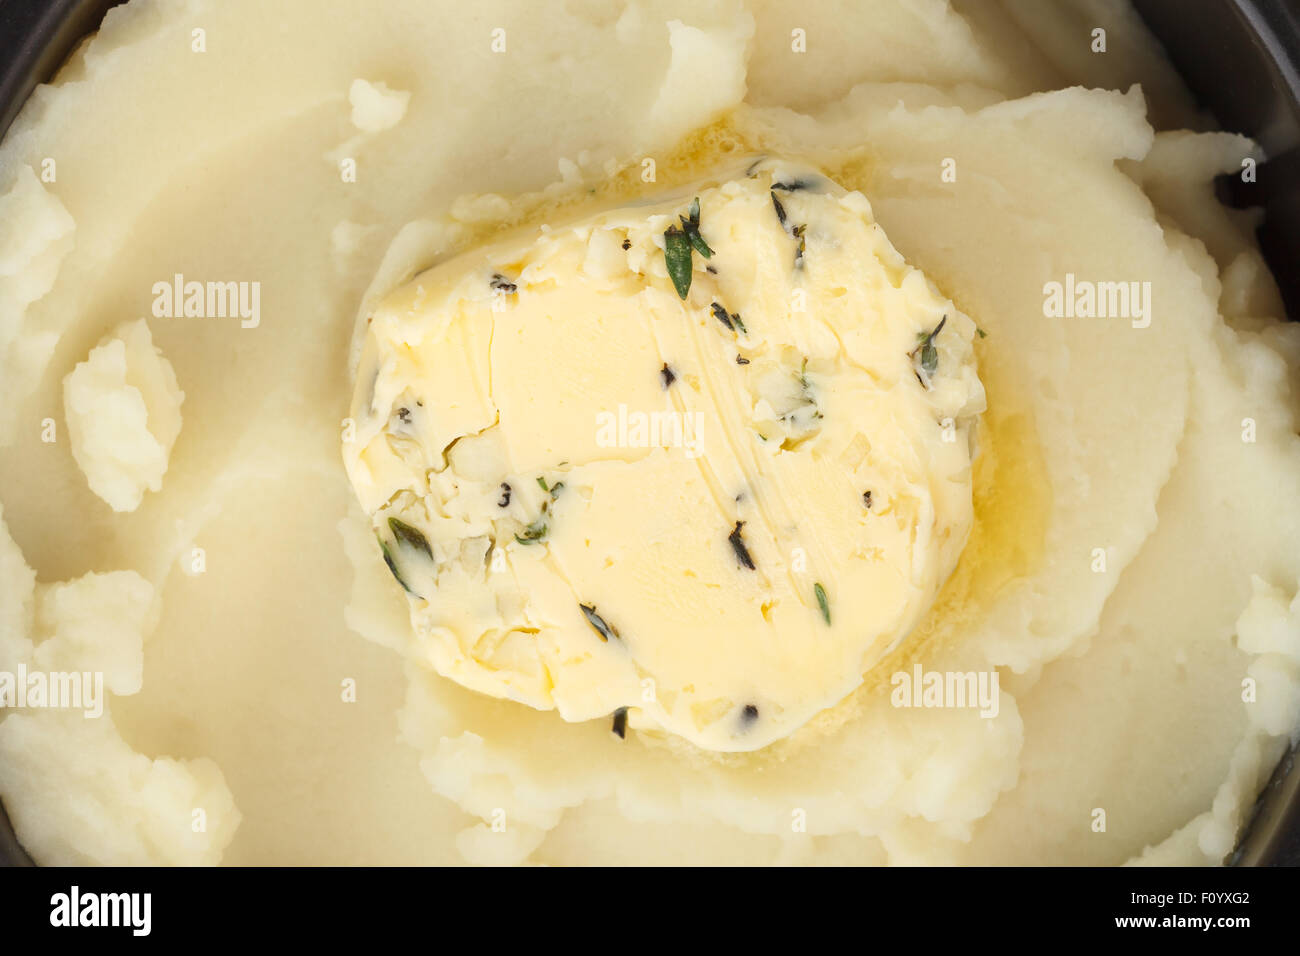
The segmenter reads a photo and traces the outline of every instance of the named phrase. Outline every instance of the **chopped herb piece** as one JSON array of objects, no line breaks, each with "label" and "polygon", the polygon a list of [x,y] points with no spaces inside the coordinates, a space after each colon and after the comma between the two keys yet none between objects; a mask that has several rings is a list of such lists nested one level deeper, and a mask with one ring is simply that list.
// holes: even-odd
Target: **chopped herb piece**
[{"label": "chopped herb piece", "polygon": [[976,331],[978,335],[981,339],[987,338],[987,332],[981,328],[977,326]]},{"label": "chopped herb piece", "polygon": [[806,224],[793,227],[792,234],[798,240],[798,245],[796,251],[794,263],[796,268],[802,268],[803,260],[806,248],[805,236]]},{"label": "chopped herb piece", "polygon": [[685,231],[692,246],[695,250],[705,258],[711,258],[714,253],[705,241],[697,228],[690,228]]},{"label": "chopped herb piece", "polygon": [[627,726],[627,707],[620,707],[613,713],[612,732],[620,739],[625,739]]},{"label": "chopped herb piece", "polygon": [[508,507],[510,503],[512,490],[509,484],[503,482],[500,486],[502,496],[497,505],[502,508]]},{"label": "chopped herb piece", "polygon": [[866,508],[871,510],[872,506],[872,494],[871,490],[868,490],[863,493],[863,501]]},{"label": "chopped herb piece", "polygon": [[386,543],[377,537],[382,552],[385,563],[395,579],[407,593],[417,597],[421,597],[415,591],[410,588],[399,572],[390,550]]},{"label": "chopped herb piece", "polygon": [[750,570],[755,570],[756,566],[742,538],[743,521],[737,521],[733,530],[728,539],[741,565]]},{"label": "chopped herb piece", "polygon": [[750,364],[750,359],[745,358],[738,354],[736,357],[736,364],[741,365],[746,365]]},{"label": "chopped herb piece", "polygon": [[784,229],[787,220],[787,216],[784,207],[773,190],[771,197],[774,208],[779,221]]},{"label": "chopped herb piece", "polygon": [[927,378],[932,377],[937,370],[939,358],[937,350],[934,344],[935,339],[946,324],[946,313],[938,325],[929,333],[920,333],[919,338],[921,344],[911,353],[915,357],[919,351],[920,369],[925,372]]},{"label": "chopped herb piece", "polygon": [[550,488],[551,497],[553,500],[557,498],[560,491],[565,487],[563,482],[558,482]]},{"label": "chopped herb piece", "polygon": [[688,210],[688,217],[679,217],[683,231],[689,240],[692,247],[706,259],[711,258],[714,253],[702,237],[699,227],[700,223],[700,205],[699,198],[695,197]]},{"label": "chopped herb piece", "polygon": [[540,488],[545,492],[549,492],[550,490],[548,484],[543,476],[538,476],[537,481]]},{"label": "chopped herb piece", "polygon": [[815,184],[812,180],[796,179],[788,182],[779,182],[772,185],[772,190],[780,190],[790,192],[811,189]]},{"label": "chopped herb piece", "polygon": [[730,316],[724,307],[717,302],[713,302],[710,307],[715,318],[729,330],[734,331],[734,327]]},{"label": "chopped herb piece", "polygon": [[544,539],[548,531],[548,526],[543,519],[539,519],[526,527],[522,535],[516,533],[515,537],[516,541],[522,545],[530,545],[538,542]]},{"label": "chopped herb piece", "polygon": [[409,408],[405,407],[400,407],[397,411],[397,417],[402,424],[409,425],[411,422],[410,416],[411,414]]},{"label": "chopped herb piece", "polygon": [[740,317],[739,313],[731,313],[731,320],[738,330],[743,334],[747,334],[747,329]]},{"label": "chopped herb piece", "polygon": [[816,583],[814,589],[815,595],[822,615],[828,626],[831,624],[831,618],[828,600],[825,590],[820,583]]},{"label": "chopped herb piece", "polygon": [[718,273],[717,269],[712,265],[706,265],[706,272],[713,275],[717,275]]},{"label": "chopped herb piece", "polygon": [[605,621],[601,615],[597,613],[595,606],[580,603],[579,606],[590,625],[596,630],[602,641],[607,642],[611,638],[619,638],[619,632]]},{"label": "chopped herb piece", "polygon": [[686,235],[695,251],[707,259],[712,257],[714,253],[702,237],[697,224],[679,216],[683,231]]},{"label": "chopped herb piece", "polygon": [[749,724],[757,720],[759,713],[758,707],[752,704],[747,704],[742,711],[742,719],[744,723]]},{"label": "chopped herb piece", "polygon": [[660,372],[664,390],[668,388],[676,381],[676,375],[666,362]]},{"label": "chopped herb piece", "polygon": [[389,517],[388,522],[389,526],[398,541],[422,551],[429,557],[433,557],[431,548],[423,533],[417,529],[395,517]]},{"label": "chopped herb piece", "polygon": [[632,244],[630,239],[625,238],[622,243],[622,249],[627,250],[631,248]]},{"label": "chopped herb piece", "polygon": [[490,286],[493,290],[497,290],[509,294],[514,294],[517,290],[516,284],[510,281],[503,275],[495,272],[490,281]]},{"label": "chopped herb piece", "polygon": [[683,230],[676,226],[672,226],[664,232],[665,246],[665,259],[668,272],[680,299],[685,300],[690,289],[692,277],[692,243]]}]

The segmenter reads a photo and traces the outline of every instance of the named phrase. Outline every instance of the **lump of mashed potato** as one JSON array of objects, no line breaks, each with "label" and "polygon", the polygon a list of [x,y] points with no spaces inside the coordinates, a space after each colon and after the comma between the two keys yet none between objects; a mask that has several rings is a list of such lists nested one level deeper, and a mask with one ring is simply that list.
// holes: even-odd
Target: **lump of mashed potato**
[{"label": "lump of mashed potato", "polygon": [[147,323],[142,319],[121,325],[90,352],[64,379],[64,409],[74,457],[92,490],[116,511],[132,511],[138,507],[146,491],[159,491],[182,422],[180,407],[184,399],[171,364],[153,343]]},{"label": "lump of mashed potato", "polygon": [[[483,0],[470,18],[443,0],[334,0],[330,19],[307,0],[135,0],[116,8],[51,85],[38,90],[0,149],[0,499],[11,540],[0,534],[0,671],[31,663],[49,590],[126,609],[151,586],[158,623],[139,651],[125,626],[98,635],[66,606],[69,655],[140,691],[111,696],[111,725],[60,712],[0,713],[0,795],[36,859],[258,863],[1223,863],[1263,782],[1296,735],[1300,503],[1300,330],[1288,322],[1252,234],[1257,218],[1216,204],[1211,179],[1261,155],[1247,139],[1212,131],[1127,3],[789,0]],[[607,280],[633,255],[646,264],[637,290],[683,347],[651,356],[644,317],[627,324],[639,347],[611,357],[629,396],[683,400],[714,371],[794,461],[850,434],[800,414],[804,352],[812,389],[844,379],[853,339],[805,335],[795,312],[774,324],[797,354],[733,361],[780,311],[745,301],[789,277],[792,259],[741,284],[722,267],[757,260],[711,234],[718,201],[694,185],[748,155],[798,156],[870,203],[870,217],[904,261],[936,286],[883,326],[907,346],[888,349],[891,408],[918,415],[932,400],[915,336],[954,307],[935,344],[941,389],[948,358],[977,374],[987,399],[967,480],[961,440],[950,446],[959,558],[923,561],[938,590],[905,602],[905,641],[835,687],[831,668],[800,658],[805,711],[752,751],[626,698],[584,702],[588,712],[630,706],[624,739],[610,734],[611,716],[583,722],[441,676],[373,537],[381,501],[359,506],[338,450],[368,448],[378,433],[350,407],[356,351],[379,304],[424,271],[520,234],[563,247],[564,231],[615,209],[645,233],[599,245],[575,265]],[[42,439],[62,405],[61,383],[105,334],[104,316],[149,315],[153,285],[180,273],[193,282],[259,282],[263,311],[255,329],[225,318],[151,318],[150,333],[185,386],[186,432],[147,508],[104,509],[62,441]],[[597,507],[563,481],[560,433],[539,425],[509,443],[539,454],[508,468],[463,437],[432,481],[508,482],[517,514],[493,518],[507,561],[553,583],[585,549],[572,510]],[[851,626],[849,586],[820,576],[850,564],[803,541],[810,577],[791,576],[783,605],[840,655],[868,649],[824,623],[813,585],[823,583],[832,625]],[[479,625],[525,612],[465,580],[461,649],[440,633],[446,670],[486,657],[498,676],[524,673],[528,658],[474,639]],[[551,294],[505,262],[474,278],[475,307],[505,328]],[[687,300],[679,298],[659,243],[697,194],[717,277],[696,249]],[[772,546],[786,526],[736,514],[754,568],[683,562],[740,578],[795,557]],[[833,541],[892,516],[867,515],[858,486],[853,501],[803,499]],[[536,356],[567,372],[617,338],[596,330],[580,338],[538,337]],[[642,616],[615,614],[622,595],[654,595],[654,578],[582,598],[610,625],[638,640]],[[484,519],[499,498],[419,523],[424,497],[401,504],[434,553],[447,521]],[[621,448],[574,470],[668,464],[685,467],[674,450]],[[540,624],[612,654],[573,600]],[[726,526],[678,524],[718,562],[739,560]],[[795,255],[798,240],[768,220],[754,253]],[[532,394],[495,380],[484,393],[551,406],[564,379]],[[592,582],[630,565],[593,540]],[[664,493],[648,486],[626,521],[646,527]],[[547,543],[519,544],[548,499]],[[447,411],[459,379],[421,383]],[[708,664],[731,702],[745,675]],[[980,706],[923,690],[973,686]],[[1094,55],[1082,24],[1107,30],[1108,53]],[[730,333],[702,296],[722,286]],[[794,193],[784,207],[799,226],[805,202],[834,202]],[[808,225],[806,256],[835,244]],[[582,309],[545,323],[600,325]],[[1049,307],[1049,290],[1071,290],[1070,309]],[[673,681],[688,679],[685,654],[668,661]],[[810,296],[811,322],[835,288]]]}]

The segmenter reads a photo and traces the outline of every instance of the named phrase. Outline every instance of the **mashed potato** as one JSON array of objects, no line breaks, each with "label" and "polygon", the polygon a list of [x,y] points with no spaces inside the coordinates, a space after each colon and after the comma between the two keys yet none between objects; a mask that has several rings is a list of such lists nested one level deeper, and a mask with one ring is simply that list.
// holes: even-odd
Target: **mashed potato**
[{"label": "mashed potato", "polygon": [[[136,0],[113,11],[50,86],[40,88],[0,147],[0,493],[0,667],[104,673],[109,699],[104,717],[33,706],[0,717],[0,790],[21,839],[41,862],[424,863],[1221,863],[1231,851],[1254,796],[1300,724],[1300,442],[1295,434],[1300,345],[1252,239],[1253,217],[1214,204],[1210,179],[1259,155],[1246,139],[1210,130],[1127,5],[927,0],[481,3],[474,17],[442,16],[425,3],[334,0],[328,19],[309,0]],[[339,459],[365,324],[379,302],[418,272],[515,226],[534,228],[704,178],[732,157],[796,153],[866,199],[890,243],[985,333],[972,341],[987,399],[971,478],[972,523],[962,558],[919,625],[842,700],[763,749],[721,754],[651,728],[626,732],[469,690],[425,667],[406,609]],[[172,451],[165,487],[116,512],[87,487],[62,410],[62,382],[109,331],[143,317],[185,396],[185,434]],[[223,310],[160,303],[157,285],[230,289]],[[951,699],[964,686],[995,707]]]}]

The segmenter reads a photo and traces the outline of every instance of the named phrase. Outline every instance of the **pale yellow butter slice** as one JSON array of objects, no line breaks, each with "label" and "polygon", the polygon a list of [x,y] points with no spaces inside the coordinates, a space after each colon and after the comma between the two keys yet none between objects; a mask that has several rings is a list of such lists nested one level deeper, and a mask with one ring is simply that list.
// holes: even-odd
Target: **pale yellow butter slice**
[{"label": "pale yellow butter slice", "polygon": [[[436,671],[476,690],[587,721],[628,707],[630,727],[667,730],[711,751],[751,751],[779,739],[859,686],[864,672],[913,629],[956,563],[972,522],[970,471],[975,420],[985,405],[971,344],[976,326],[892,248],[862,195],[847,193],[812,168],[763,160],[727,179],[562,226],[533,228],[439,264],[390,296],[371,316],[352,409],[358,432],[344,449],[348,471],[396,576],[407,590],[421,653]],[[666,232],[690,222],[692,199],[699,197],[698,238],[685,300],[669,273]]]}]

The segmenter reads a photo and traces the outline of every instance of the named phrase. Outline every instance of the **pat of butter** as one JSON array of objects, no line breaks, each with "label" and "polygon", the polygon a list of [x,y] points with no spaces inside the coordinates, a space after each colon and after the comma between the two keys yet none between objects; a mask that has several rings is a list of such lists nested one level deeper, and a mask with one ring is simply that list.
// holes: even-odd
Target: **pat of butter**
[{"label": "pat of butter", "polygon": [[[647,204],[600,212],[578,222],[527,231],[463,254],[424,273],[383,301],[370,318],[353,405],[356,435],[344,448],[347,469],[395,576],[407,592],[420,653],[430,667],[467,687],[582,720],[619,714],[615,725],[670,732],[712,751],[751,751],[779,739],[856,689],[868,669],[912,630],[957,562],[972,523],[971,470],[974,424],[985,403],[971,344],[976,326],[892,248],[865,200],[803,166],[764,160],[725,180]],[[686,244],[690,284],[667,264]]]}]

